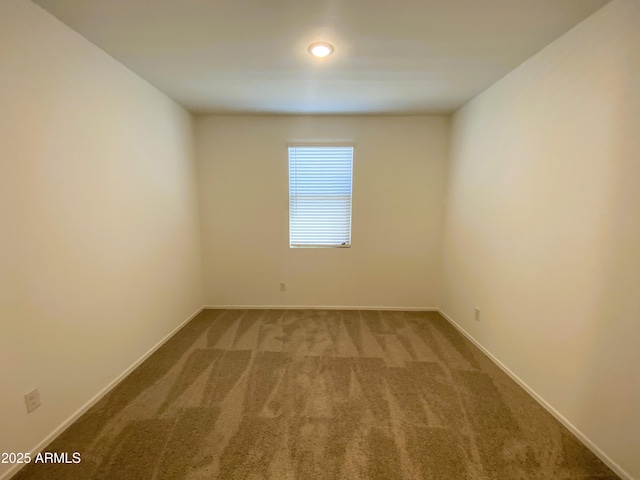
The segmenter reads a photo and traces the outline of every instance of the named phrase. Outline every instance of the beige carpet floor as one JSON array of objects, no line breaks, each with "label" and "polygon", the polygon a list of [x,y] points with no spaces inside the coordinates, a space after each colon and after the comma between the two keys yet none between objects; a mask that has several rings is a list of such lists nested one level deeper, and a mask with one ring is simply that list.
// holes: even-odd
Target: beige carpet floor
[{"label": "beige carpet floor", "polygon": [[81,452],[81,464],[29,464],[14,479],[144,480],[148,479],[297,480],[363,480],[432,479],[436,480],[603,479],[618,478],[569,432],[436,312],[277,310],[205,310],[45,449],[57,452]]}]

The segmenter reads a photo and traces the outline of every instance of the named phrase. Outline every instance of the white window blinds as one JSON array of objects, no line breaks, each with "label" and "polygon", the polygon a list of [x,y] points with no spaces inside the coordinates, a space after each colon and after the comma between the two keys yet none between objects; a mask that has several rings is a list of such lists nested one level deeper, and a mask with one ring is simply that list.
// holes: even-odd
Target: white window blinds
[{"label": "white window blinds", "polygon": [[353,146],[289,146],[289,188],[290,210],[290,247],[349,247],[351,243],[351,219]]}]

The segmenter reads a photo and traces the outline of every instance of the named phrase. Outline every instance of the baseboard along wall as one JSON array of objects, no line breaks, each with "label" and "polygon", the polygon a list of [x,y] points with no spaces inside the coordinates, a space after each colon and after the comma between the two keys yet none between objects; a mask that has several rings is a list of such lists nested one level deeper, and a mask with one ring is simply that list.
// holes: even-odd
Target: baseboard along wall
[{"label": "baseboard along wall", "polygon": [[402,307],[368,306],[325,306],[315,305],[311,306],[305,305],[206,305],[204,309],[268,309],[297,310],[301,309],[312,310],[368,310],[395,311],[439,311],[438,307]]},{"label": "baseboard along wall", "polygon": [[[65,420],[33,448],[30,451],[32,459],[49,444],[53,441],[68,427],[113,389],[133,371],[180,330],[207,307],[202,306],[177,326],[170,332],[146,352],[123,372],[119,375],[98,393]],[[15,464],[1,476],[0,480],[8,480],[27,464]]]},{"label": "baseboard along wall", "polygon": [[567,419],[525,382],[520,378],[496,357],[470,334],[443,311],[438,309],[439,313],[455,328],[483,352],[491,360],[512,379],[572,433],[613,471],[624,480],[636,480],[615,462],[590,439]]},{"label": "baseboard along wall", "polygon": [[[610,468],[624,480],[636,480],[609,457],[591,440],[505,365],[470,334],[443,311],[435,307],[392,307],[370,306],[314,306],[292,305],[204,305],[182,322],[144,354],[96,395],[63,422],[31,450],[32,457],[42,450],[57,437],[70,425],[94,405],[115,387],[136,368],[170,339],[183,327],[205,309],[282,309],[286,310],[305,309],[334,310],[373,310],[396,311],[437,311],[455,328],[476,346],[486,355],[502,370],[528,393],[544,408],[569,430]],[[8,480],[20,470],[24,465],[17,464],[3,474],[0,480]]]}]

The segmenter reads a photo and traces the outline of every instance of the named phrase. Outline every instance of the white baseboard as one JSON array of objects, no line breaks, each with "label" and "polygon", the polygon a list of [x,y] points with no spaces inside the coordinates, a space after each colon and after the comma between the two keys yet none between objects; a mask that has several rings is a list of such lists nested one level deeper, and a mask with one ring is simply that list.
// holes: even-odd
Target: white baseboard
[{"label": "white baseboard", "polygon": [[273,309],[296,310],[306,309],[319,310],[373,310],[396,311],[439,311],[439,309],[435,307],[400,307],[378,306],[329,306],[307,305],[206,305],[202,308],[209,309]]},{"label": "white baseboard", "polygon": [[[207,307],[203,306],[182,322],[145,353],[123,372],[98,393],[63,422],[56,428],[44,439],[35,446],[31,451],[31,458],[33,458],[49,444],[54,440],[70,425],[100,400],[149,357],[179,331],[183,327]],[[15,464],[1,476],[0,480],[8,480],[20,470],[26,464]]]},{"label": "white baseboard", "polygon": [[438,309],[439,313],[453,326],[480,349],[484,353],[500,368],[511,378],[518,384],[544,408],[569,430],[611,469],[624,480],[635,480],[632,476],[616,463],[582,432],[545,400],[489,351],[477,340],[443,311]]}]

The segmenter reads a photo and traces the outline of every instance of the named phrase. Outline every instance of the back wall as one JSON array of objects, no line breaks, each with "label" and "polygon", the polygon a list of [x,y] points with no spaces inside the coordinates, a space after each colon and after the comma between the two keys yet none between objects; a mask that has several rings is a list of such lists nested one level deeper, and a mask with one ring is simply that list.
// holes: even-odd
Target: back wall
[{"label": "back wall", "polygon": [[[444,176],[448,139],[448,117],[401,117],[221,116],[203,116],[196,119],[196,143],[205,270],[205,302],[211,305],[436,307],[438,303]],[[290,249],[288,237],[288,167],[287,142],[354,142],[352,248]],[[279,292],[279,282],[287,282],[287,291]]]}]

